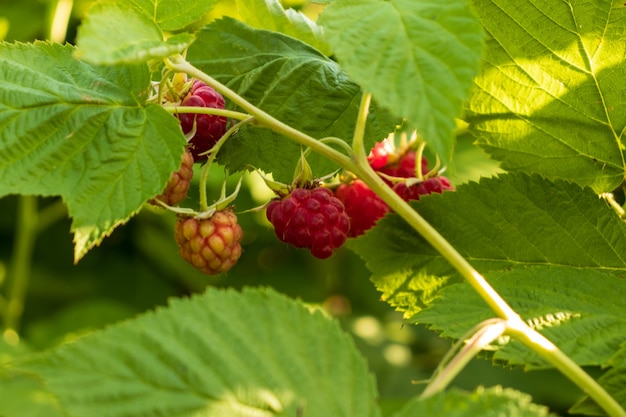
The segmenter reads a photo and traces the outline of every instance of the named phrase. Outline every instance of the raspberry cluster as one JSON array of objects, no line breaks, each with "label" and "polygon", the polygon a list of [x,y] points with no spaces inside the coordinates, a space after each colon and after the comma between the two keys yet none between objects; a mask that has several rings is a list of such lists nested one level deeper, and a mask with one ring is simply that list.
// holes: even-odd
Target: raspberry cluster
[{"label": "raspberry cluster", "polygon": [[[164,190],[157,196],[155,198],[171,206],[176,205],[185,199],[187,195],[193,175],[193,168],[194,160],[190,151],[186,150],[182,156],[182,163],[178,171],[173,172]],[[156,204],[153,200],[152,202]]]},{"label": "raspberry cluster", "polygon": [[[386,144],[386,140],[376,144],[369,155],[370,165],[377,171],[391,177],[404,178],[411,179],[416,177],[416,173],[417,153],[412,150],[407,151],[399,155],[393,154],[393,150]],[[414,200],[418,200],[420,196],[430,194],[434,192],[441,193],[454,190],[448,178],[437,174],[433,176],[429,171],[428,160],[423,156],[420,161],[421,165],[421,172],[428,175],[421,181],[400,182],[394,183],[388,180],[385,181],[391,185],[396,193],[406,201]]]},{"label": "raspberry cluster", "polygon": [[[339,185],[333,194],[343,202],[346,212],[350,218],[351,225],[348,237],[357,237],[372,227],[390,210],[387,204],[364,183],[358,179]],[[397,154],[393,146],[385,140],[375,144],[368,157],[368,162],[374,170],[390,177],[412,179],[416,179],[416,167],[417,153],[412,150]],[[450,182],[446,177],[440,175],[430,176],[427,158],[421,157],[421,172],[429,175],[421,181],[396,182],[383,178],[393,189],[404,201],[417,200],[423,195],[454,190]]]},{"label": "raspberry cluster", "polygon": [[266,214],[267,218],[273,225],[277,236],[280,240],[299,248],[307,248],[316,257],[322,259],[327,258],[346,241],[347,235],[350,228],[350,220],[341,201],[333,195],[328,188],[317,187],[312,189],[296,188],[284,198],[272,200],[267,208]]},{"label": "raspberry cluster", "polygon": [[242,250],[240,243],[243,234],[236,215],[232,211],[224,210],[215,212],[209,219],[201,219],[193,217],[182,217],[178,219],[175,228],[175,239],[179,247],[182,258],[199,270],[207,274],[217,274],[225,272],[231,269],[241,256]]},{"label": "raspberry cluster", "polygon": [[448,179],[442,176],[437,176],[424,179],[424,181],[411,185],[407,185],[407,183],[398,183],[393,186],[394,191],[402,198],[406,201],[415,200],[419,200],[420,196],[430,194],[434,192],[441,194],[445,191],[453,191],[454,189]]},{"label": "raspberry cluster", "polygon": [[341,184],[335,191],[335,196],[344,204],[346,213],[350,218],[350,229],[348,235],[350,237],[357,237],[375,225],[377,221],[385,215],[389,210],[388,205],[361,180],[356,179],[348,183]]},{"label": "raspberry cluster", "polygon": [[[190,138],[188,146],[196,163],[207,159],[207,155],[202,154],[212,149],[215,144],[226,132],[227,118],[223,116],[188,113],[181,113],[176,116],[179,118],[182,129],[185,134],[192,132],[195,124],[195,134]],[[184,106],[224,109],[225,103],[223,96],[202,81],[195,79],[188,93],[183,99],[181,105]]]}]

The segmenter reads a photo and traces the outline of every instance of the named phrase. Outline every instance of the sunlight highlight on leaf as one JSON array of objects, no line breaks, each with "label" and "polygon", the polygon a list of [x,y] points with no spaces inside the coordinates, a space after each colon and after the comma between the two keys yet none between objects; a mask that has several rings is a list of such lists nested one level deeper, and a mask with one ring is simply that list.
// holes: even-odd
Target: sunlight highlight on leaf
[{"label": "sunlight highlight on leaf", "polygon": [[611,0],[591,2],[548,2],[529,0],[497,0],[486,2],[474,2],[479,17],[489,35],[482,71],[475,81],[475,87],[468,105],[468,119],[479,143],[496,159],[503,161],[502,168],[575,181],[582,186],[590,186],[597,192],[611,191],[623,180],[625,165],[621,140],[626,126],[626,102],[623,98],[626,91],[623,80],[626,76],[626,66],[623,61],[626,47],[621,27],[626,16],[626,8],[621,5],[614,7]]}]

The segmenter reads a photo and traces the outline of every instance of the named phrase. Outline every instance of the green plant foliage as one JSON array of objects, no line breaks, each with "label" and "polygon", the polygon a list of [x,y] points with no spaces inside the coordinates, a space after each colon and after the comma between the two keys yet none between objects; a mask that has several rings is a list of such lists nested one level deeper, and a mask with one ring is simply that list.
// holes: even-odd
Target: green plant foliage
[{"label": "green plant foliage", "polygon": [[330,48],[323,38],[321,28],[314,22],[305,15],[292,9],[285,10],[278,0],[237,0],[237,9],[242,21],[247,24],[255,28],[269,30],[282,33],[301,40],[317,49],[327,56],[331,55]]},{"label": "green plant foliage", "polygon": [[424,399],[417,398],[409,402],[400,412],[393,414],[393,417],[408,417],[417,416],[440,417],[499,417],[504,416],[527,417],[543,417],[551,415],[546,407],[533,404],[529,395],[510,389],[504,389],[498,386],[490,388],[480,388],[471,393],[460,391],[455,389]]},{"label": "green plant foliage", "polygon": [[147,66],[95,67],[72,58],[73,47],[39,42],[34,44],[3,44],[0,50],[0,189],[0,195],[18,193],[48,196],[61,195],[73,220],[72,230],[75,234],[75,260],[79,259],[92,247],[97,244],[117,226],[139,210],[144,203],[162,190],[171,172],[178,168],[185,141],[177,121],[157,105],[146,105],[150,82]]},{"label": "green plant foliage", "polygon": [[[35,41],[0,43],[0,417],[134,417],[159,416],[410,417],[548,417],[550,412],[626,417],[626,229],[623,136],[626,129],[626,3],[603,0],[445,0],[22,0],[0,0],[0,39],[27,41],[37,38],[67,39],[68,44]],[[346,235],[328,227],[341,204],[335,199],[295,203],[274,215],[294,240],[275,235],[264,211],[278,182],[291,183],[298,164],[315,186],[353,191],[344,204],[353,224],[377,212],[374,189],[390,211],[362,236],[346,239],[354,254],[341,249],[322,261],[300,247],[304,233],[339,247]],[[234,211],[243,232],[241,259],[227,274],[208,276],[182,259],[173,231],[181,216],[210,217],[210,207]],[[175,188],[186,196],[176,207],[147,205],[179,167],[187,139],[174,112],[202,113],[187,136],[207,137],[225,127],[208,115],[224,116],[228,133],[208,152],[208,164],[198,162]],[[206,224],[197,231],[185,228],[194,249],[225,255],[240,230]],[[435,175],[445,175],[457,189],[425,195],[407,205],[384,181],[425,189]],[[221,92],[226,103],[211,104],[214,92],[197,84],[192,76]],[[102,243],[87,259],[72,267],[70,229],[74,236],[74,263]],[[244,172],[256,168],[270,174],[266,180]],[[382,299],[401,313],[392,315]],[[246,287],[270,284],[277,289]]]},{"label": "green plant foliage", "polygon": [[113,2],[130,4],[136,9],[152,20],[161,30],[171,32],[181,30],[191,24],[196,22],[206,15],[217,2],[217,0],[114,0],[106,0],[109,2]]},{"label": "green plant foliage", "polygon": [[69,416],[138,416],[163,414],[181,416],[216,415],[241,416],[305,415],[310,416],[378,416],[380,412],[375,402],[376,388],[365,362],[350,339],[335,322],[271,290],[250,289],[239,292],[212,290],[188,300],[174,299],[169,306],[28,359],[18,366],[41,375]]},{"label": "green plant foliage", "polygon": [[[147,1],[139,7],[133,2],[111,0],[98,3],[92,8],[79,29],[77,40],[78,49],[75,57],[97,64],[139,63],[144,62],[152,58],[163,58],[183,51],[193,40],[193,35],[186,33],[180,34],[165,38],[163,31],[169,28],[178,29],[185,25],[194,21],[171,11],[184,11],[184,6],[172,1],[158,2],[158,6],[153,2]],[[194,0],[190,3],[200,5],[200,0]]]},{"label": "green plant foliage", "polygon": [[589,2],[556,2],[499,0],[490,2],[476,1],[474,6],[489,36],[481,73],[475,80],[475,87],[468,106],[468,119],[479,143],[497,159],[503,161],[502,168],[540,174],[553,178],[572,180],[583,186],[590,186],[597,192],[611,191],[621,183],[624,177],[624,164],[622,137],[626,122],[626,104],[623,98],[626,69],[624,62],[623,21],[626,16],[626,7],[609,0]]},{"label": "green plant foliage", "polygon": [[[12,374],[0,368],[0,410],[1,417],[60,417],[65,416],[59,408],[56,400],[52,394],[46,390],[41,381],[37,380],[34,376],[18,373]],[[23,401],[27,398],[32,401]]]},{"label": "green plant foliage", "polygon": [[[591,268],[566,266],[547,266],[543,265],[489,273],[485,276],[493,286],[530,325],[541,332],[580,365],[607,365],[624,340],[623,336],[626,332],[626,302],[623,295],[626,291],[626,284],[621,273],[617,275]],[[431,306],[412,317],[412,321],[427,324],[445,336],[458,338],[477,323],[494,315],[465,282],[449,286],[441,290]],[[546,362],[519,343],[503,340],[503,346],[494,353],[494,360],[505,362],[510,365],[524,365],[527,369],[547,366]]]},{"label": "green plant foliage", "polygon": [[[316,138],[332,136],[345,139],[352,138],[361,96],[360,89],[337,64],[316,50],[296,39],[274,32],[254,29],[233,19],[222,19],[210,25],[197,33],[197,39],[189,49],[187,56],[190,62],[225,84],[252,103],[283,122]],[[274,174],[274,178],[281,181],[291,181],[301,151],[300,146],[269,130],[252,127],[243,127],[236,137],[228,141],[220,154],[220,161],[233,170],[245,168],[251,165]],[[368,120],[368,146],[383,138],[395,128],[395,121],[386,112],[373,109]],[[317,176],[323,176],[337,169],[336,165],[321,157],[314,156],[308,160]]]},{"label": "green plant foliage", "polygon": [[[626,343],[624,343],[619,351],[609,360],[608,364],[611,368],[602,376],[597,380],[619,403],[624,408],[626,408]],[[572,413],[597,416],[605,416],[606,414],[596,403],[587,397],[578,403],[570,410]]]},{"label": "green plant foliage", "polygon": [[[482,272],[511,269],[536,265],[569,267],[573,270],[601,268],[617,274],[626,272],[626,226],[605,203],[590,189],[561,181],[553,183],[540,177],[521,174],[509,174],[459,186],[456,192],[428,196],[413,204],[419,213],[453,244],[460,253]],[[407,228],[404,220],[395,215],[388,215],[379,225],[351,245],[366,262],[373,275],[372,279],[387,301],[401,310],[408,319],[430,302],[436,292],[454,273],[453,268],[421,236]]]},{"label": "green plant foliage", "polygon": [[423,2],[412,0],[337,0],[327,7],[320,18],[319,24],[325,29],[325,35],[341,65],[352,78],[367,91],[383,106],[390,109],[395,115],[406,118],[441,157],[445,162],[450,159],[454,140],[455,118],[460,114],[463,100],[467,97],[474,77],[477,72],[483,44],[483,31],[464,0],[457,0],[442,2]]}]

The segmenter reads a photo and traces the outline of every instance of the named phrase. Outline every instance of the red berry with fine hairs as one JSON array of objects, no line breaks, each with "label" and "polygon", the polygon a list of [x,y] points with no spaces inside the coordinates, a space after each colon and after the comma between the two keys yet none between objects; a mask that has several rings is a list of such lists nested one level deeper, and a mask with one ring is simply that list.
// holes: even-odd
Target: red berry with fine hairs
[{"label": "red berry with fine hairs", "polygon": [[[197,162],[207,159],[207,155],[200,155],[213,148],[216,142],[223,136],[226,131],[227,118],[223,116],[188,113],[181,113],[177,115],[180,121],[181,127],[185,135],[193,131],[195,121],[195,133],[189,141],[189,146],[195,162]],[[195,79],[189,92],[182,102],[182,106],[215,108],[224,110],[225,104],[223,96],[216,91],[199,80]]]},{"label": "red berry with fine hairs", "polygon": [[329,189],[320,187],[312,189],[297,188],[283,198],[271,201],[267,208],[266,217],[274,227],[277,237],[282,241],[298,248],[307,248],[316,257],[322,259],[327,258],[346,241],[347,236],[350,226],[350,220],[341,201],[333,195]]},{"label": "red berry with fine hairs", "polygon": [[[166,186],[162,193],[154,198],[157,199],[171,206],[176,205],[185,199],[194,173],[193,168],[194,160],[190,150],[185,150],[182,156],[182,163],[178,171],[172,173]],[[150,200],[153,204],[157,204],[154,200]]]},{"label": "red berry with fine hairs", "polygon": [[375,225],[377,221],[385,215],[389,210],[388,205],[362,181],[358,179],[346,184],[341,184],[335,191],[335,196],[341,200],[345,207],[346,212],[350,218],[350,229],[348,235],[350,237],[357,237]]},{"label": "red berry with fine hairs", "polygon": [[241,228],[238,224],[237,216],[232,211],[224,210],[217,212],[207,219],[201,219],[190,217],[180,217],[177,221],[175,229],[175,238],[180,250],[181,257],[203,273],[214,275],[228,271],[236,264],[242,253],[240,242],[243,234]]},{"label": "red berry with fine hairs", "polygon": [[413,200],[419,200],[420,196],[430,194],[434,192],[441,194],[445,191],[454,191],[454,188],[446,177],[440,176],[425,179],[422,183],[407,186],[406,183],[398,183],[393,186],[394,191],[402,198],[406,201]]}]

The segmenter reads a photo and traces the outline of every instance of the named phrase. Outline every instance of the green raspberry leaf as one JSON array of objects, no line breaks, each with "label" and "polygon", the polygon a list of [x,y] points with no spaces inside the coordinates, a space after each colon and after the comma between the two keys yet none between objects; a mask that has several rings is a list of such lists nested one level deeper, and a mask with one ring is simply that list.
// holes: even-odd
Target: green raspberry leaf
[{"label": "green raspberry leaf", "polygon": [[353,342],[337,322],[271,290],[249,289],[242,291],[209,289],[205,294],[186,299],[173,299],[169,306],[117,325],[39,355],[15,366],[40,374],[70,416],[97,416],[101,417],[163,415],[184,417],[201,416],[286,416],[329,417],[379,417],[374,380]]},{"label": "green raspberry leaf", "polygon": [[626,8],[608,0],[589,2],[544,2],[529,0],[499,0],[490,2],[474,1],[474,7],[489,36],[482,69],[476,80],[467,111],[468,120],[479,142],[506,170],[540,174],[549,178],[571,180],[583,186],[589,186],[599,193],[613,190],[623,181],[625,167],[623,137],[626,126],[626,106],[624,80],[626,76],[626,64],[623,58],[626,48],[623,39],[623,23],[626,16]]},{"label": "green raspberry leaf", "polygon": [[193,42],[193,36],[186,32],[167,37],[164,32],[179,30],[201,18],[214,4],[216,0],[167,0],[163,1],[149,0],[107,0],[95,4],[90,10],[78,30],[76,57],[98,64],[137,63],[156,58],[162,58],[181,52]]},{"label": "green raspberry leaf", "polygon": [[285,34],[300,40],[312,46],[321,52],[326,55],[331,55],[330,47],[323,38],[321,27],[304,14],[293,9],[284,9],[279,0],[237,0],[237,9],[240,17],[243,22],[255,28],[271,30]]},{"label": "green raspberry leaf", "polygon": [[[343,139],[352,139],[362,91],[339,67],[336,63],[308,45],[298,40],[276,32],[254,29],[236,20],[225,18],[207,26],[197,34],[197,39],[188,50],[187,59],[193,64],[229,87],[253,104],[283,122],[316,138],[322,138],[332,136]],[[251,165],[273,174],[276,181],[291,182],[301,151],[299,145],[267,129],[244,126],[220,151],[219,160],[233,171],[246,168]],[[385,137],[395,128],[395,121],[387,112],[374,108],[370,114],[366,134],[368,147]],[[330,173],[340,168],[327,159],[313,153],[307,158],[315,175],[319,177]]]},{"label": "green raspberry leaf", "polygon": [[75,261],[79,260],[89,249],[98,244],[118,225],[128,220],[144,203],[162,190],[172,172],[180,166],[185,140],[177,120],[157,105],[146,104],[150,88],[149,71],[145,65],[102,67],[92,66],[71,57],[74,49],[70,46],[38,42],[34,44],[1,44],[0,50],[0,196],[14,193],[62,197],[73,220],[71,229],[75,234]]},{"label": "green raspberry leaf", "polygon": [[454,389],[439,393],[426,399],[416,398],[412,400],[398,412],[391,416],[396,417],[433,416],[458,417],[498,417],[505,416],[528,417],[546,417],[552,415],[548,411],[547,407],[538,405],[531,402],[532,398],[528,395],[512,389],[506,389],[498,386],[491,388],[479,388],[475,391],[470,393]]},{"label": "green raspberry leaf", "polygon": [[[626,274],[626,224],[589,188],[581,189],[578,185],[560,181],[553,183],[540,177],[515,173],[459,186],[456,192],[446,192],[422,197],[413,207],[481,273],[539,265],[568,267],[574,269],[603,269],[615,274]],[[441,287],[459,279],[449,263],[397,215],[388,215],[374,228],[351,244],[373,273],[372,279],[387,301],[404,312],[408,319],[431,302]]]},{"label": "green raspberry leaf", "polygon": [[483,32],[477,20],[471,12],[466,0],[454,0],[438,2],[423,2],[412,0],[335,0],[320,16],[319,23],[325,30],[326,37],[336,55],[339,62],[346,72],[382,105],[417,128],[423,138],[444,161],[449,162],[454,142],[455,118],[460,115],[463,101],[469,93],[473,78],[477,73],[483,45]]},{"label": "green raspberry leaf", "polygon": [[[504,271],[496,271],[485,274],[488,281],[505,300],[533,327],[538,330],[581,366],[603,366],[608,364],[610,359],[624,342],[626,331],[626,301],[623,295],[626,291],[626,282],[623,277],[624,272],[614,273],[583,267],[541,265]],[[495,315],[466,282],[443,288],[431,306],[417,314],[410,320],[426,324],[446,337],[459,338],[477,323]],[[516,341],[503,340],[493,355],[494,360],[512,365],[523,365],[527,369],[549,367],[547,363],[535,353]]]},{"label": "green raspberry leaf", "polygon": [[0,391],[0,416],[5,417],[67,417],[60,409],[56,399],[43,385],[43,383],[31,374],[15,373],[7,372],[6,369],[0,368],[0,385],[2,388]]}]

